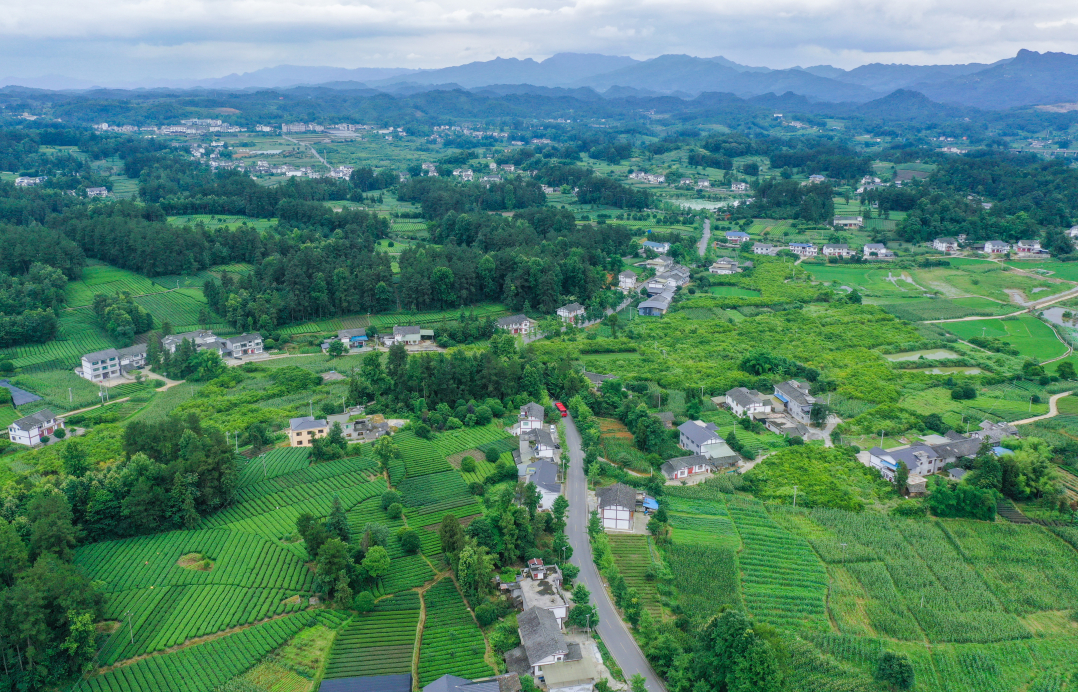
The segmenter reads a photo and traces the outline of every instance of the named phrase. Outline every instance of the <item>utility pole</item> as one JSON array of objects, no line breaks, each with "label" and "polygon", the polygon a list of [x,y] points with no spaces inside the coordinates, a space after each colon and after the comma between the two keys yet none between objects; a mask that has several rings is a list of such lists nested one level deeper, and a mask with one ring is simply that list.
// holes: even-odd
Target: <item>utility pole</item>
[{"label": "utility pole", "polygon": [[233,435],[235,440],[236,449],[237,455],[238,453],[238,431],[233,431]]},{"label": "utility pole", "polygon": [[313,399],[309,401],[310,409],[310,413],[312,420],[313,418]]},{"label": "utility pole", "polygon": [[73,401],[72,390],[73,389],[69,387],[69,403]]},{"label": "utility pole", "polygon": [[795,509],[796,507],[797,487],[796,485],[792,487],[794,487],[793,506]]}]

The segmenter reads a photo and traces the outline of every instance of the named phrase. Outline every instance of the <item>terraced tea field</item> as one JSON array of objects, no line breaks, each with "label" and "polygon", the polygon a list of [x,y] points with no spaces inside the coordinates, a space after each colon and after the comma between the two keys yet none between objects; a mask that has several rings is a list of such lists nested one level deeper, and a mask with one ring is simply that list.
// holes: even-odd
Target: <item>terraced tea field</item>
[{"label": "terraced tea field", "polygon": [[419,596],[414,592],[409,592],[379,602],[373,612],[356,615],[338,634],[327,662],[323,678],[330,679],[357,676],[399,674],[411,672],[414,649],[420,613]]},{"label": "terraced tea field", "polygon": [[493,674],[491,667],[485,662],[486,644],[477,624],[465,606],[462,598],[450,579],[442,579],[424,594],[426,613],[419,659],[419,686],[428,684],[442,675],[450,674],[469,679],[488,677]]},{"label": "terraced tea field", "polygon": [[66,288],[66,307],[86,307],[91,305],[96,294],[114,295],[118,292],[127,292],[133,296],[160,292],[166,289],[140,274],[119,268],[94,260],[88,260],[80,279],[69,282]]},{"label": "terraced tea field", "polygon": [[608,538],[615,564],[629,587],[636,589],[640,596],[642,605],[657,622],[662,619],[662,609],[657,590],[657,579],[648,580],[644,573],[655,564],[651,554],[648,537],[641,535],[630,535],[610,534]]}]

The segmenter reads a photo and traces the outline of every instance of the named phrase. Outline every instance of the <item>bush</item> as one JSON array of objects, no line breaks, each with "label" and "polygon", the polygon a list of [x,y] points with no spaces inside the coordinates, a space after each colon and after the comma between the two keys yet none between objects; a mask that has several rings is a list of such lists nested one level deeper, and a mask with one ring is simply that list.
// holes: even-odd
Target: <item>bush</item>
[{"label": "bush", "polygon": [[475,610],[476,620],[481,627],[486,627],[494,623],[497,618],[496,608],[489,601],[481,604]]},{"label": "bush", "polygon": [[14,372],[14,367],[12,361],[8,360],[0,360],[0,373],[10,373]]},{"label": "bush", "polygon": [[473,481],[475,482],[470,483],[468,487],[471,494],[475,496],[482,496],[485,491],[485,487],[483,483],[478,481]]},{"label": "bush", "polygon": [[500,456],[500,452],[494,447],[488,447],[485,451],[485,456],[487,461],[491,463],[495,463],[499,460]]},{"label": "bush", "polygon": [[64,439],[66,436],[66,430],[63,428],[57,428],[54,432],[55,436],[59,439]]},{"label": "bush", "polygon": [[352,608],[360,613],[364,613],[373,610],[375,604],[375,600],[372,594],[368,591],[363,591],[356,595],[352,602]]},{"label": "bush", "polygon": [[429,425],[422,423],[418,423],[412,428],[416,436],[422,439],[430,439],[432,431]]},{"label": "bush", "polygon": [[474,458],[470,456],[465,456],[461,461],[461,471],[467,473],[473,473],[476,469],[476,463]]},{"label": "bush", "polygon": [[381,501],[382,510],[388,509],[390,505],[401,502],[401,497],[400,493],[394,490],[387,490],[382,494]]},{"label": "bush", "polygon": [[399,502],[395,502],[386,509],[387,517],[394,520],[401,518],[403,513],[403,505]]},{"label": "bush", "polygon": [[413,529],[402,527],[398,532],[398,538],[403,552],[410,555],[418,552],[421,546],[421,540],[419,534]]}]

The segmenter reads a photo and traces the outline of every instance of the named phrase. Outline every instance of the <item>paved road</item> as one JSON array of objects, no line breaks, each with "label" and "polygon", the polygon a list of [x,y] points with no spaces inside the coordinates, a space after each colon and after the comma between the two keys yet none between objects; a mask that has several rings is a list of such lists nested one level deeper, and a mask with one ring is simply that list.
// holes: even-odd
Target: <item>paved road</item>
[{"label": "paved road", "polygon": [[1012,425],[1021,425],[1055,417],[1059,412],[1057,406],[1057,402],[1059,399],[1074,393],[1073,391],[1066,391],[1051,396],[1049,401],[1050,413],[1013,422]]},{"label": "paved road", "polygon": [[704,256],[706,253],[707,246],[710,239],[711,232],[710,225],[710,219],[705,219],[703,226],[703,234],[701,239],[698,244],[698,251],[700,256]]},{"label": "paved road", "polygon": [[588,513],[587,508],[586,479],[583,469],[583,456],[580,436],[571,417],[565,419],[566,442],[569,448],[570,464],[567,492],[570,508],[568,514],[567,530],[573,551],[572,563],[580,567],[579,582],[584,584],[590,592],[599,614],[600,623],[597,628],[604,642],[622,670],[627,681],[636,673],[644,675],[647,681],[647,689],[653,692],[666,692],[660,677],[654,672],[629,632],[626,625],[619,617],[600,579],[597,569],[592,560],[592,553],[587,530]]},{"label": "paved road", "polygon": [[328,163],[317,151],[311,144],[304,142],[299,141],[290,137],[282,135],[283,138],[287,140],[302,146],[305,146],[310,149],[314,156],[322,163],[328,167],[330,167]]}]

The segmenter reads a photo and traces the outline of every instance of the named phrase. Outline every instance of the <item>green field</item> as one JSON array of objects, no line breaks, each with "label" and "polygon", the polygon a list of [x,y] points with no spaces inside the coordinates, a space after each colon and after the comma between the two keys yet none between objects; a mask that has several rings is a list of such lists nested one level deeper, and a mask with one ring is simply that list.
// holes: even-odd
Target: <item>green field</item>
[{"label": "green field", "polygon": [[1063,355],[1067,352],[1067,347],[1056,336],[1052,328],[1033,316],[1024,314],[1015,319],[999,319],[979,320],[945,323],[944,328],[964,340],[974,336],[983,336],[997,338],[1017,348],[1022,356],[1044,361]]},{"label": "green field", "polygon": [[142,275],[89,259],[79,280],[69,282],[66,291],[67,307],[82,307],[91,305],[95,294],[111,295],[123,291],[135,295],[157,293],[165,289]]},{"label": "green field", "polygon": [[47,343],[21,346],[0,350],[0,357],[12,360],[15,367],[25,371],[28,367],[35,370],[48,369],[66,369],[76,367],[81,361],[81,356],[87,353],[117,346],[100,325],[95,315],[88,309],[62,311],[59,321],[60,328],[58,338]]}]

